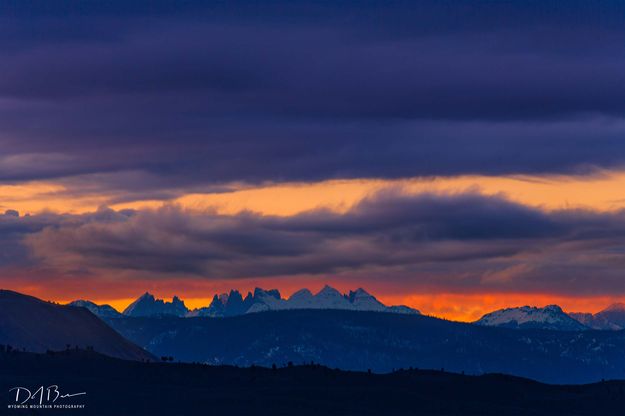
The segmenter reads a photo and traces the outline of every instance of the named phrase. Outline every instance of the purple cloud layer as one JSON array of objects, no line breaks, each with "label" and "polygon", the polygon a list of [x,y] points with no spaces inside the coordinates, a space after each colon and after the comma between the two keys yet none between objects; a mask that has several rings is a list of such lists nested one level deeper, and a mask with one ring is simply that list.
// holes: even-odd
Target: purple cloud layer
[{"label": "purple cloud layer", "polygon": [[409,196],[398,193],[382,193],[363,201],[345,214],[320,210],[287,217],[262,216],[248,213],[231,216],[194,212],[171,206],[156,210],[118,212],[104,209],[92,214],[16,217],[13,212],[0,217],[0,245],[14,248],[14,256],[2,259],[3,267],[20,266],[43,267],[56,273],[114,276],[120,274],[154,279],[194,277],[213,279],[324,275],[374,278],[411,285],[461,291],[495,290],[569,294],[625,294],[622,273],[624,262],[625,212],[599,213],[572,210],[547,213],[499,198],[470,194],[453,195],[433,194]]},{"label": "purple cloud layer", "polygon": [[341,177],[401,177],[427,175],[569,172],[596,167],[623,167],[624,158],[625,64],[622,2],[610,1],[595,5],[581,1],[475,2],[424,1],[420,2],[262,2],[239,1],[216,4],[208,2],[81,2],[80,6],[64,2],[15,2],[3,11],[0,37],[0,181],[9,182],[52,178],[72,182],[78,177],[105,191],[145,192],[168,195],[175,189],[213,186],[229,182],[308,181]]}]

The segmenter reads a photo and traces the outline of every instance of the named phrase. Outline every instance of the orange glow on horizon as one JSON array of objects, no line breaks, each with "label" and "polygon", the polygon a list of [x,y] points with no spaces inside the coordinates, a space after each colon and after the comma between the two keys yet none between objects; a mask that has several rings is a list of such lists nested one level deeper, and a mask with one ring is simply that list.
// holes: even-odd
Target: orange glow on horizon
[{"label": "orange glow on horizon", "polygon": [[[498,309],[525,306],[525,305],[542,307],[552,304],[558,304],[565,312],[585,312],[596,313],[615,303],[625,301],[624,299],[608,297],[578,298],[545,295],[541,294],[510,294],[506,293],[476,294],[457,294],[442,293],[438,294],[414,294],[403,296],[385,295],[375,296],[386,305],[406,305],[420,310],[423,314],[455,321],[468,322],[473,322],[485,314]],[[209,305],[212,300],[212,295],[208,297],[199,297],[181,298],[189,309],[201,308]],[[93,301],[99,304],[108,304],[121,312],[136,299],[133,298],[112,299]],[[163,298],[170,302],[172,296],[155,296],[159,298]],[[288,297],[291,293],[281,292],[283,297]],[[248,291],[242,291],[243,297]]]},{"label": "orange glow on horizon", "polygon": [[[581,297],[527,293],[471,293],[467,294],[457,293],[412,293],[403,295],[365,288],[369,292],[386,305],[405,305],[418,309],[423,314],[456,321],[467,322],[475,321],[485,314],[498,309],[529,305],[541,307],[551,304],[557,304],[566,312],[585,312],[596,313],[617,302],[625,302],[624,298],[605,296]],[[297,290],[307,286],[314,294],[326,283],[315,282],[311,284],[300,281],[294,285],[289,284],[284,287],[266,282],[246,282],[239,285],[231,281],[210,286],[215,290],[209,291],[186,290],[178,281],[176,290],[162,288],[148,291],[158,299],[169,301],[175,295],[181,298],[189,309],[193,309],[208,306],[212,300],[214,294],[226,293],[231,289],[239,290],[243,296],[260,286],[265,289],[278,288],[283,298],[287,298]],[[28,294],[47,300],[52,300],[62,304],[78,299],[86,299],[99,304],[108,304],[121,312],[146,290],[136,291],[136,297],[86,296],[84,294],[52,296],[40,295],[47,292],[40,287],[14,287],[9,289]],[[341,282],[328,282],[343,294],[358,287],[352,284]]]},{"label": "orange glow on horizon", "polygon": [[533,306],[542,307],[552,304],[558,305],[566,312],[585,312],[596,313],[606,308],[613,303],[621,302],[624,300],[617,297],[600,296],[596,297],[569,297],[558,295],[523,293],[494,293],[472,294],[445,293],[427,294],[415,294],[401,296],[378,296],[384,304],[404,304],[418,309],[424,314],[456,321],[469,322],[475,321],[485,314],[499,309],[524,306]]},{"label": "orange glow on horizon", "polygon": [[[566,312],[585,312],[596,313],[617,302],[624,302],[625,299],[606,297],[580,298],[566,297],[537,294],[504,294],[498,293],[465,295],[457,294],[439,293],[441,294],[414,294],[403,296],[383,295],[375,296],[386,305],[397,305],[401,304],[418,309],[423,314],[455,321],[466,322],[471,322],[494,310],[528,305],[541,307],[551,304],[557,304]],[[90,299],[97,304],[108,304],[121,312],[136,299],[132,298],[105,299]],[[178,295],[189,309],[201,308],[211,303],[213,297],[186,297]],[[155,297],[171,301],[172,296],[161,296],[155,293]],[[60,303],[69,303],[71,299],[55,300]],[[243,297],[248,291],[242,291]],[[283,297],[290,295],[283,294]]]}]

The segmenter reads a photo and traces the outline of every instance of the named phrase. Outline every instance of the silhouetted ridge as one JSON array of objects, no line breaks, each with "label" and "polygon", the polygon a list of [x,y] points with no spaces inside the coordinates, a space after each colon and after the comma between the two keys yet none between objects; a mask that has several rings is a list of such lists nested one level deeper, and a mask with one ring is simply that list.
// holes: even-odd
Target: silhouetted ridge
[{"label": "silhouetted ridge", "polygon": [[625,331],[564,331],[491,327],[447,321],[421,315],[328,309],[297,309],[248,314],[220,319],[199,318],[193,319],[169,318],[164,319],[138,318],[109,319],[110,324],[121,333],[159,356],[171,355],[183,361],[248,366],[253,364],[269,366],[275,362],[313,362],[341,369],[381,372],[389,372],[396,368],[417,367],[480,374],[487,372],[507,373],[553,383],[583,383],[612,378],[625,378]]},{"label": "silhouetted ridge", "polygon": [[120,358],[137,360],[152,359],[152,355],[124,338],[86,308],[54,304],[29,296],[6,290],[0,290],[0,344],[7,344],[17,348],[23,348],[28,351],[41,352],[48,350],[63,350],[76,347],[85,348],[89,347],[101,353]]},{"label": "silhouetted ridge", "polygon": [[0,353],[0,390],[7,392],[19,380],[22,385],[35,386],[51,377],[64,393],[85,391],[88,395],[78,397],[74,402],[87,404],[85,411],[67,412],[62,414],[81,413],[96,416],[121,415],[192,415],[199,414],[272,416],[279,415],[313,416],[324,415],[417,415],[423,416],[508,415],[537,415],[622,416],[625,405],[625,382],[605,382],[591,385],[569,386],[546,385],[522,378],[493,374],[478,377],[444,372],[406,369],[385,375],[340,371],[314,364],[286,366],[278,361],[276,369],[259,367],[245,368],[191,364],[132,363],[82,351],[71,351],[52,355],[39,355],[24,353]]}]

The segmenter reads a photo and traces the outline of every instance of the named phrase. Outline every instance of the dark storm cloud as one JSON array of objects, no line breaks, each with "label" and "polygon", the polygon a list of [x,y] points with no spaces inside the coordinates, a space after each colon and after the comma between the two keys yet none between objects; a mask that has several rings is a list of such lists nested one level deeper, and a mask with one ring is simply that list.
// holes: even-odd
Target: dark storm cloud
[{"label": "dark storm cloud", "polygon": [[424,194],[417,197],[409,197],[393,191],[386,191],[361,201],[355,209],[344,215],[339,215],[326,211],[314,211],[281,220],[266,221],[271,228],[302,232],[320,232],[339,235],[343,234],[358,235],[393,231],[388,235],[393,241],[409,240],[469,240],[543,237],[557,235],[567,230],[548,216],[539,211],[498,198],[490,198],[475,194],[464,194],[459,196],[447,197],[434,194]]},{"label": "dark storm cloud", "polygon": [[103,208],[95,212],[81,215],[60,214],[45,212],[34,215],[21,215],[17,210],[7,210],[0,214],[0,267],[7,266],[28,266],[34,263],[29,249],[22,244],[25,237],[39,233],[46,229],[58,229],[66,227],[84,226],[91,223],[108,224],[120,221],[125,221],[135,212],[126,210],[115,211]]},{"label": "dark storm cloud", "polygon": [[171,206],[156,210],[120,213],[104,209],[95,214],[60,217],[45,227],[22,233],[14,242],[32,250],[31,263],[62,272],[78,270],[91,274],[135,276],[162,279],[194,276],[208,279],[245,278],[326,274],[392,280],[411,285],[470,291],[486,289],[564,293],[623,293],[621,269],[625,264],[625,212],[601,214],[584,211],[561,211],[548,213],[516,204],[501,198],[466,194],[453,195],[429,194],[415,196],[385,192],[365,200],[345,214],[323,211],[313,211],[289,217],[262,216],[248,213],[231,216],[194,212]]},{"label": "dark storm cloud", "polygon": [[8,210],[0,215],[0,267],[7,266],[13,266],[28,265],[29,251],[22,243],[24,236],[41,231],[47,225],[51,224],[47,221],[33,217],[19,218],[19,213],[14,210]]},{"label": "dark storm cloud", "polygon": [[14,2],[0,13],[0,180],[8,181],[90,175],[103,192],[112,189],[170,195],[173,190],[237,181],[251,182],[325,179],[340,177],[400,177],[424,175],[572,172],[582,168],[622,166],[624,161],[625,59],[622,2],[561,2],[556,0],[536,2],[323,2],[183,2]]}]

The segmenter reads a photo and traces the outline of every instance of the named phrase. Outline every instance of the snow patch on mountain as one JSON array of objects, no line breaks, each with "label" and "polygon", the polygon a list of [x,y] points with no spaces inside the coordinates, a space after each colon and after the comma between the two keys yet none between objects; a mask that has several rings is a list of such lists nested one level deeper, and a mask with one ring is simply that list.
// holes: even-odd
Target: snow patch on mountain
[{"label": "snow patch on mountain", "polygon": [[244,298],[238,290],[232,290],[228,293],[215,294],[211,302],[208,306],[190,310],[185,306],[184,302],[175,295],[171,302],[156,298],[151,294],[147,292],[140,296],[123,311],[123,315],[108,305],[97,305],[93,302],[81,300],[72,302],[71,306],[82,306],[87,308],[95,314],[104,318],[110,318],[122,316],[142,317],[171,315],[181,317],[227,317],[266,311],[294,310],[299,309],[328,309],[387,312],[401,314],[421,314],[418,310],[403,305],[395,306],[386,306],[362,288],[343,294],[330,286],[326,285],[318,293],[314,294],[308,289],[302,289],[295,292],[288,298],[283,298],[277,289],[266,290],[257,288],[253,292],[248,292]]},{"label": "snow patch on mountain", "polygon": [[[308,289],[301,289],[292,294],[288,299],[282,298],[279,290],[264,290],[256,287],[253,294],[249,292],[245,299],[240,300],[240,294],[232,290],[228,296],[216,295],[210,305],[190,312],[187,316],[209,316],[213,317],[230,316],[267,311],[291,310],[300,309],[330,309],[387,312],[405,314],[420,314],[418,310],[405,306],[385,306],[373,296],[361,288],[343,295],[336,289],[326,285],[318,293],[314,294]],[[236,307],[236,313],[233,313],[231,304],[235,298],[234,303],[241,306]]]},{"label": "snow patch on mountain", "polygon": [[618,330],[625,329],[625,303],[616,303],[609,306],[605,309],[595,314],[589,313],[569,313],[570,316],[590,328],[600,330]]},{"label": "snow patch on mountain", "polygon": [[173,297],[171,302],[167,302],[161,299],[157,299],[150,293],[146,292],[131,304],[124,310],[123,314],[127,316],[159,316],[170,315],[182,317],[187,315],[189,312],[183,301],[176,296]]},{"label": "snow patch on mountain", "polygon": [[517,328],[534,328],[558,330],[584,330],[589,328],[567,314],[557,305],[549,305],[542,308],[537,307],[525,306],[498,310],[487,314],[474,323],[478,325],[489,326],[499,326]]},{"label": "snow patch on mountain", "polygon": [[91,301],[79,299],[68,303],[69,306],[80,307],[84,307],[97,316],[104,318],[117,318],[123,316],[121,313],[116,310],[111,306],[107,304],[99,305]]}]

